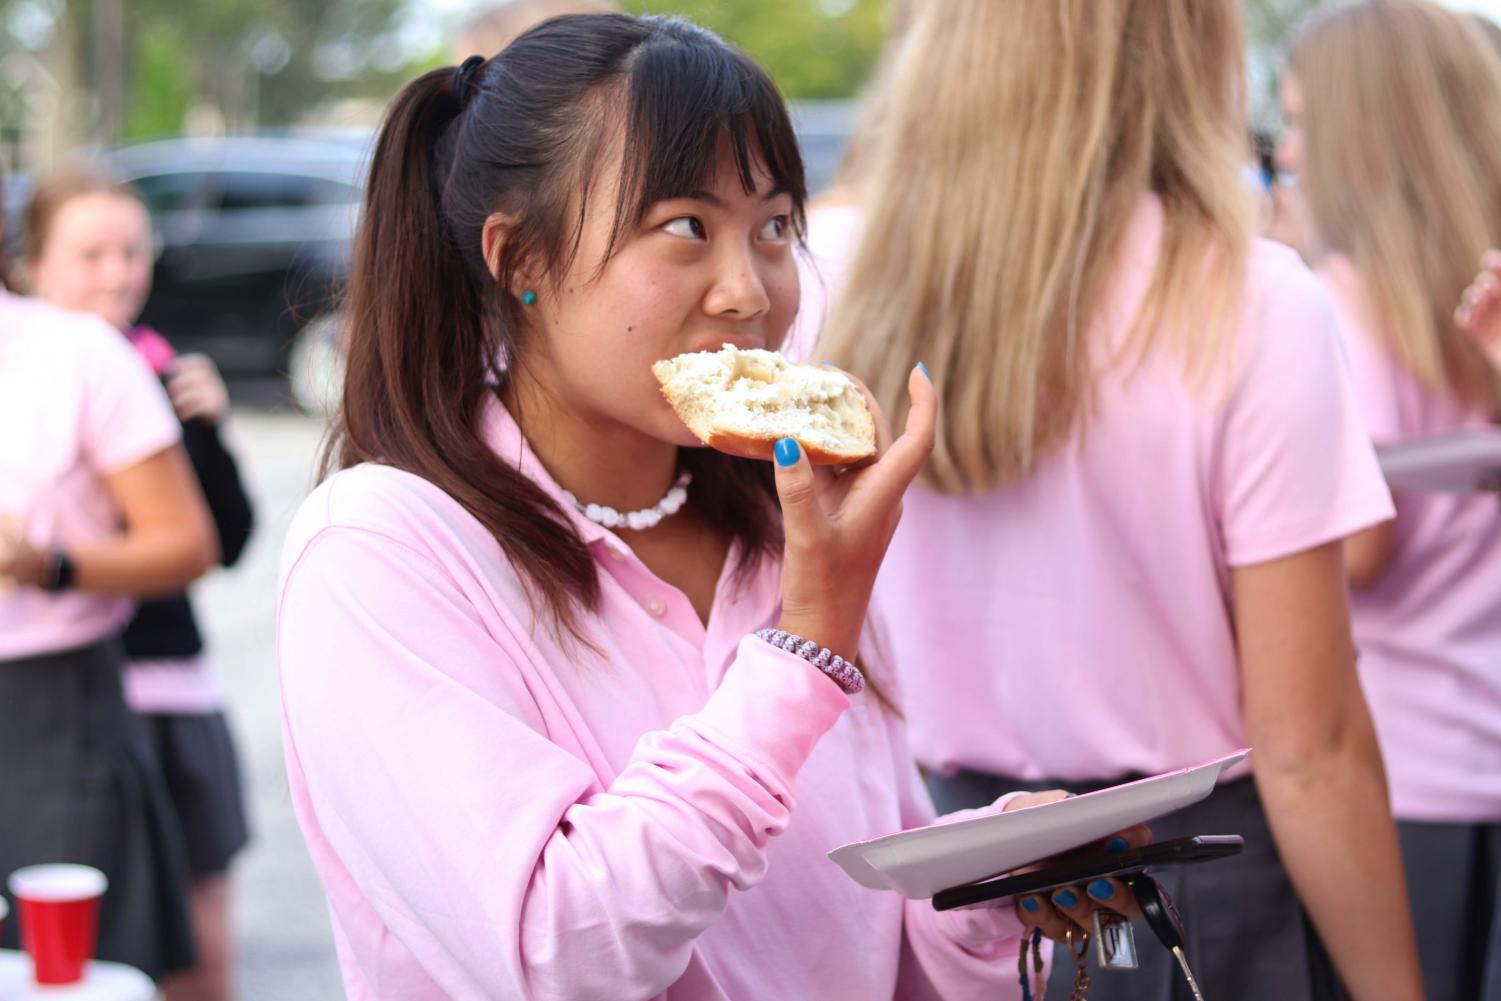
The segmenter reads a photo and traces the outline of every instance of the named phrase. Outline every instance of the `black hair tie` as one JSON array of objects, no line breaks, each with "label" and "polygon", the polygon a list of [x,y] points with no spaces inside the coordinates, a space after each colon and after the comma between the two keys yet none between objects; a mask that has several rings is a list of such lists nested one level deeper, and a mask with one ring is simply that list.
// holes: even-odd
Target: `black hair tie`
[{"label": "black hair tie", "polygon": [[454,71],[451,84],[452,93],[462,106],[467,104],[468,91],[473,76],[476,70],[487,61],[483,56],[473,55],[464,60]]}]

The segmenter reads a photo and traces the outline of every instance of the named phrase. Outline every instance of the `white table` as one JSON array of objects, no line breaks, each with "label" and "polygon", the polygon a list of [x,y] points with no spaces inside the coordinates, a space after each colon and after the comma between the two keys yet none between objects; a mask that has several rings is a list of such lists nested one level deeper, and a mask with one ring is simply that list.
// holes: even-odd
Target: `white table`
[{"label": "white table", "polygon": [[151,1001],[156,995],[156,988],[150,978],[135,968],[119,963],[96,961],[89,962],[82,980],[70,985],[37,985],[33,980],[31,960],[22,952],[0,948],[0,1001]]}]

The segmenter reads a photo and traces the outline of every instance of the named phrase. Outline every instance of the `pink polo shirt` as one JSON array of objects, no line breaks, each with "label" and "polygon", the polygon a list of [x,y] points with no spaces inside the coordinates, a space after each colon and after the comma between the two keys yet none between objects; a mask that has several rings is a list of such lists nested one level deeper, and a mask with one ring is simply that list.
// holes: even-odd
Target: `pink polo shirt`
[{"label": "pink polo shirt", "polygon": [[[682,593],[656,577],[614,534],[575,515],[570,521],[597,561],[601,607],[586,623],[593,649],[560,641],[532,615],[521,579],[483,527],[433,484],[387,467],[366,464],[337,474],[311,494],[294,520],[285,549],[278,632],[286,758],[294,806],[329,900],[345,985],[352,999],[832,999],[1016,997],[1017,922],[1008,910],[935,913],[929,904],[860,888],[824,856],[841,843],[927,823],[932,813],[904,740],[901,722],[866,694],[850,699],[809,664],[746,635],[778,619],[779,567],[769,564],[740,588],[722,579],[706,628]],[[491,403],[484,425],[491,447],[556,497],[560,494],[500,404]]]},{"label": "pink polo shirt", "polygon": [[[1495,496],[1407,492],[1399,494],[1393,557],[1375,585],[1352,593],[1352,620],[1361,655],[1359,667],[1383,749],[1395,815],[1402,820],[1472,822],[1501,820],[1501,514]],[[1362,281],[1348,260],[1334,257],[1318,269],[1339,310],[1355,386],[1369,432],[1379,444],[1487,426],[1486,418],[1450,396],[1432,392],[1420,385],[1381,340]]]},{"label": "pink polo shirt", "polygon": [[[180,427],[159,384],[119,332],[96,319],[0,291],[0,493],[0,515],[20,522],[31,544],[39,548],[70,547],[99,541],[119,533],[119,516],[103,484],[103,477],[124,470],[176,444],[180,437]],[[55,594],[24,588],[0,594],[0,660],[55,652],[91,643],[124,626],[134,606],[130,600],[75,591]]]},{"label": "pink polo shirt", "polygon": [[[1291,250],[1258,240],[1251,254],[1229,385],[1196,391],[1182,378],[1183,364],[1162,350],[1130,378],[1102,376],[1087,431],[1051,453],[1020,483],[975,496],[947,496],[921,487],[908,491],[903,518],[878,581],[873,612],[890,625],[894,661],[903,672],[911,739],[921,761],[939,770],[966,768],[1023,779],[1109,779],[1129,772],[1158,773],[1246,747],[1230,589],[1230,568],[1277,559],[1340,538],[1392,515],[1391,502],[1350,392],[1332,308],[1315,280]],[[1127,332],[1152,274],[1162,222],[1160,202],[1147,195],[1131,224],[1115,295],[1097,335],[1117,345]]]}]

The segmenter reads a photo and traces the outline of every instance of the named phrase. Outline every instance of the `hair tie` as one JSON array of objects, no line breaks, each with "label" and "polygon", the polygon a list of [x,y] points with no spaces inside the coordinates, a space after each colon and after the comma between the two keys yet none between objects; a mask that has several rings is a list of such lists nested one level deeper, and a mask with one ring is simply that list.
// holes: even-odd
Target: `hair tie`
[{"label": "hair tie", "polygon": [[451,83],[452,94],[459,102],[461,106],[466,105],[469,87],[475,71],[488,60],[478,55],[472,55],[464,60],[454,71]]}]

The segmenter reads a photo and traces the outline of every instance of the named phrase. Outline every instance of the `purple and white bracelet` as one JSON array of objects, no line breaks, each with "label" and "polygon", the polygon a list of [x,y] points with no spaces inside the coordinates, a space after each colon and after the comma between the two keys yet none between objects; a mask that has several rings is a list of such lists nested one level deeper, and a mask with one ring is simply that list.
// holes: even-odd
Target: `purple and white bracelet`
[{"label": "purple and white bracelet", "polygon": [[756,637],[780,649],[804,659],[829,677],[847,696],[861,692],[865,686],[863,675],[857,667],[831,651],[797,635],[779,629],[765,628],[753,633]]}]

